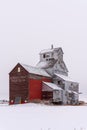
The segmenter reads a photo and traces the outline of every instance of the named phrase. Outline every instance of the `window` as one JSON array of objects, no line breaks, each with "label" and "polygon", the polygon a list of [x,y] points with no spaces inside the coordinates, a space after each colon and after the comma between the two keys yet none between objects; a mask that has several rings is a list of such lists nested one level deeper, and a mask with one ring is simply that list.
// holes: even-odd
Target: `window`
[{"label": "window", "polygon": [[58,81],[58,85],[62,84],[61,83],[61,81]]},{"label": "window", "polygon": [[43,58],[47,58],[51,56],[48,54],[43,54]]},{"label": "window", "polygon": [[44,53],[43,58],[45,58],[46,57]]},{"label": "window", "polygon": [[19,73],[21,69],[19,68],[21,67],[18,67],[18,71]]}]

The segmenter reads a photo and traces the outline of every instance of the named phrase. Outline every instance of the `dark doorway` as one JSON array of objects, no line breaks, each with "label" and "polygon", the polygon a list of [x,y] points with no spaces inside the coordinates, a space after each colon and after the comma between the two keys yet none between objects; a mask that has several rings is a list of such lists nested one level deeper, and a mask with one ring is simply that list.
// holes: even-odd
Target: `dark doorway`
[{"label": "dark doorway", "polygon": [[21,97],[15,97],[15,104],[21,104]]}]

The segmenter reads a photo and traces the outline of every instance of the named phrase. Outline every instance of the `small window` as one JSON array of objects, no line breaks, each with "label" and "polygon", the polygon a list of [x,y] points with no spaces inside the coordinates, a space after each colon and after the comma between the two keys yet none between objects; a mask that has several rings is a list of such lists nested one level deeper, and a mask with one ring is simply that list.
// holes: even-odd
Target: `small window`
[{"label": "small window", "polygon": [[44,53],[43,58],[45,58],[46,57]]},{"label": "small window", "polygon": [[47,58],[51,56],[48,54],[43,54],[43,58]]},{"label": "small window", "polygon": [[58,81],[58,85],[62,84],[61,83],[61,81]]},{"label": "small window", "polygon": [[19,73],[21,69],[19,68],[21,67],[18,67],[18,71]]}]

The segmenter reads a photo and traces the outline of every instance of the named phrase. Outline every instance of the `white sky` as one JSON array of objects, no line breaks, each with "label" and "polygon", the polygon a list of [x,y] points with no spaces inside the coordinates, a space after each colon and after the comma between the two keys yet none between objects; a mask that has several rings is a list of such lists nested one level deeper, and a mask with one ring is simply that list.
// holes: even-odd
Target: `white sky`
[{"label": "white sky", "polygon": [[35,66],[39,60],[39,55],[38,55],[41,50],[50,48],[51,44],[54,44],[54,47],[62,47],[64,52],[64,59],[70,73],[70,76],[78,82],[80,83],[80,90],[84,92],[87,92],[87,42],[87,0],[1,0],[0,3],[0,62],[1,60],[0,69],[0,93],[3,93],[8,92],[9,84],[8,78],[8,74],[18,62],[19,62]]}]

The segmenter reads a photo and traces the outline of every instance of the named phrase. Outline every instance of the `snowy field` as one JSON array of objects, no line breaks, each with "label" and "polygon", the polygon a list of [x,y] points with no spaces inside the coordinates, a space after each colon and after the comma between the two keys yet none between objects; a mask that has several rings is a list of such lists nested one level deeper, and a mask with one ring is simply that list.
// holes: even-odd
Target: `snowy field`
[{"label": "snowy field", "polygon": [[75,130],[76,127],[76,130],[83,130],[81,129],[86,130],[87,128],[87,106],[49,106],[37,104],[29,103],[31,104],[18,105],[14,105],[10,106],[6,105],[0,105],[0,130]]},{"label": "snowy field", "polygon": [[[9,106],[8,104],[6,105],[7,104],[0,105],[0,130],[87,130],[87,106],[50,106],[38,104],[28,103],[29,104],[17,105],[13,105]],[[87,98],[85,97],[83,97],[86,102],[87,100]]]}]

